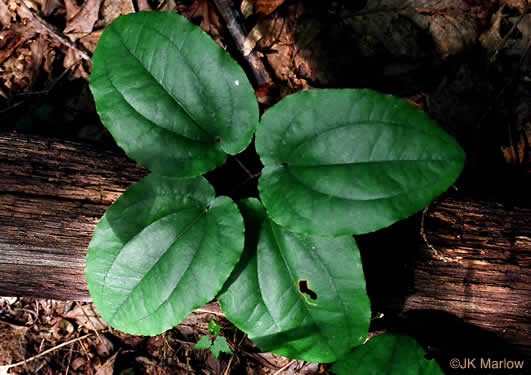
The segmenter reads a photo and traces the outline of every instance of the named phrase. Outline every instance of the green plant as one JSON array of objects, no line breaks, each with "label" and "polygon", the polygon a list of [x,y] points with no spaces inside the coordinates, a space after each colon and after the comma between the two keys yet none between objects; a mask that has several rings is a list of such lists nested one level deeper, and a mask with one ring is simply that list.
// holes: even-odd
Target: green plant
[{"label": "green plant", "polygon": [[[362,344],[367,336],[371,312],[359,252],[352,235],[376,231],[419,211],[455,181],[463,167],[465,156],[458,144],[424,113],[393,97],[368,90],[314,90],[291,95],[267,111],[260,121],[254,92],[242,69],[202,31],[182,17],[171,13],[140,13],[119,18],[104,31],[94,56],[91,86],[101,120],[127,154],[154,173],[132,186],[110,207],[99,222],[88,250],[86,273],[89,290],[101,316],[115,328],[133,334],[156,335],[178,324],[192,311],[217,297],[227,317],[263,350],[312,362],[334,362],[348,354],[352,348]],[[225,163],[226,154],[238,154],[250,144],[257,126],[255,145],[264,167],[259,180],[260,200],[252,198],[235,203],[226,196],[215,197],[215,191],[201,175]]]},{"label": "green plant", "polygon": [[442,373],[437,363],[438,362],[425,360],[425,352],[415,340],[407,336],[395,334],[387,333],[375,337],[365,344],[357,348],[347,355],[336,362],[331,369],[338,375],[371,375],[390,374],[413,375],[421,374],[428,375],[438,375]]},{"label": "green plant", "polygon": [[220,337],[221,329],[217,323],[212,319],[209,324],[208,335],[203,335],[198,342],[194,347],[194,349],[207,349],[211,351],[213,355],[216,359],[218,358],[220,353],[223,352],[229,354],[233,354],[227,342],[225,337],[221,336]]}]

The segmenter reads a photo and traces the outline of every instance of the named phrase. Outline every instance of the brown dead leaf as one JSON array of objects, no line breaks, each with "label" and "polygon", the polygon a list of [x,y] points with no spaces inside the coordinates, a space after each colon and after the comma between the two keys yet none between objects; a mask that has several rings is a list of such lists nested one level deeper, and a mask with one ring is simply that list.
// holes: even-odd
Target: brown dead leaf
[{"label": "brown dead leaf", "polygon": [[66,11],[66,17],[67,21],[70,21],[80,10],[80,6],[78,6],[75,0],[64,0],[65,7]]},{"label": "brown dead leaf", "polygon": [[508,19],[513,25],[515,24],[520,34],[519,39],[515,40],[510,52],[513,52],[513,54],[521,56],[525,54],[531,44],[531,14],[527,14],[520,17],[512,17]]},{"label": "brown dead leaf", "polygon": [[270,26],[266,22],[266,19],[257,23],[251,30],[247,36],[244,42],[243,49],[243,55],[248,56],[254,49],[256,45],[268,32],[267,28]]},{"label": "brown dead leaf", "polygon": [[78,325],[88,328],[90,330],[95,330],[99,331],[107,328],[107,324],[103,321],[99,315],[95,310],[93,304],[81,305],[80,304],[63,316],[66,318],[74,319]]},{"label": "brown dead leaf", "polygon": [[88,50],[92,53],[94,53],[100,38],[103,32],[103,29],[99,29],[101,30],[91,32],[91,33],[79,39],[79,42]]},{"label": "brown dead leaf", "polygon": [[120,6],[121,14],[124,15],[125,15],[136,12],[135,11],[135,10],[132,0],[121,0],[121,8]]},{"label": "brown dead leaf", "polygon": [[251,3],[254,9],[257,14],[262,16],[266,16],[274,12],[278,7],[284,3],[284,0],[249,0],[249,3]]},{"label": "brown dead leaf", "polygon": [[121,15],[125,15],[130,13],[134,13],[135,11],[132,0],[103,0],[101,8],[101,13],[103,18],[97,22],[96,27],[104,27],[108,25]]},{"label": "brown dead leaf", "polygon": [[65,8],[64,2],[60,0],[45,0],[44,6],[42,8],[43,15],[46,17],[50,16],[53,12],[59,9]]},{"label": "brown dead leaf", "polygon": [[395,15],[401,15],[408,18],[432,36],[439,54],[443,58],[456,54],[475,43],[478,37],[478,24],[487,16],[487,8],[471,7],[466,0],[369,0],[365,9],[358,14],[367,17],[375,16],[384,14]]},{"label": "brown dead leaf", "polygon": [[172,5],[170,0],[160,9],[163,10],[168,10],[176,12],[180,14],[186,18],[190,20],[197,12],[200,5],[204,0],[193,0],[183,4],[177,5],[174,1]]},{"label": "brown dead leaf", "polygon": [[245,18],[247,18],[253,15],[254,13],[254,6],[252,2],[252,0],[242,0],[241,4],[240,5],[240,11]]},{"label": "brown dead leaf", "polygon": [[[408,13],[407,16],[422,28],[430,33],[442,58],[457,54],[477,41],[478,35],[478,29],[476,20],[473,11],[464,0],[435,0],[433,1],[425,2],[424,9],[413,13]],[[417,5],[418,1],[412,1],[412,5]]]},{"label": "brown dead leaf", "polygon": [[6,31],[0,33],[1,41],[4,45],[0,51],[0,81],[3,85],[10,93],[19,91],[28,90],[32,85],[36,76],[33,67],[33,60],[31,48],[31,39],[36,35],[35,30],[23,25],[19,26],[17,25]]},{"label": "brown dead leaf", "polygon": [[95,24],[98,18],[98,15],[102,0],[86,0],[86,1],[78,12],[72,18],[68,20],[64,32],[66,33],[74,31],[80,32],[84,32],[88,33],[92,31]]},{"label": "brown dead leaf", "polygon": [[76,371],[86,364],[86,362],[85,358],[81,357],[77,357],[72,361],[70,366],[72,369],[72,370]]},{"label": "brown dead leaf", "polygon": [[160,357],[160,354],[164,348],[164,341],[162,337],[160,336],[152,336],[154,337],[149,337],[147,340],[146,346],[146,350],[149,355],[153,357]]},{"label": "brown dead leaf", "polygon": [[63,63],[64,68],[71,70],[71,77],[74,79],[80,79],[78,78],[84,79],[88,81],[90,73],[83,65],[83,60],[79,53],[75,50],[70,48],[66,51]]},{"label": "brown dead leaf", "polygon": [[120,17],[121,0],[103,0],[101,8],[101,14],[103,18],[97,24],[98,27],[103,27],[108,25],[114,21],[119,15]]},{"label": "brown dead leaf", "polygon": [[219,30],[221,29],[221,24],[216,10],[214,6],[209,2],[205,0],[199,0],[196,10],[191,17],[201,17],[202,20],[200,24],[200,28],[211,36],[219,45],[223,47],[223,45],[221,42],[221,35]]},{"label": "brown dead leaf", "polygon": [[486,31],[480,35],[479,40],[482,46],[492,55],[496,53],[503,43],[503,39],[500,33],[500,29],[503,18],[503,13],[504,7],[500,7],[496,13],[492,15],[491,20],[491,27]]},{"label": "brown dead leaf", "polygon": [[65,319],[59,319],[55,325],[52,328],[51,332],[53,337],[58,340],[62,340],[74,332],[74,327],[72,323]]},{"label": "brown dead leaf", "polygon": [[282,17],[276,17],[272,15],[260,19],[257,24],[248,35],[244,43],[244,54],[249,55],[255,47],[265,54],[268,62],[278,78],[284,81],[288,80],[293,70],[294,43],[293,36],[293,24],[289,22],[288,18]]},{"label": "brown dead leaf", "polygon": [[26,41],[21,36],[14,32],[10,31],[6,31],[4,32],[0,32],[0,47],[2,48],[0,51],[0,64],[1,64],[12,55],[15,50]]},{"label": "brown dead leaf", "polygon": [[118,352],[111,357],[97,370],[96,375],[113,375],[114,371],[114,366],[117,356],[120,353]]},{"label": "brown dead leaf", "polygon": [[50,49],[44,58],[43,67],[44,71],[48,73],[50,77],[53,70],[53,64],[55,63],[57,55],[55,49]]},{"label": "brown dead leaf", "polygon": [[511,8],[519,10],[522,14],[526,8],[529,4],[528,5],[529,0],[500,0],[500,6],[506,5]]},{"label": "brown dead leaf", "polygon": [[7,365],[13,362],[24,359],[25,346],[27,341],[26,336],[29,327],[23,327],[23,329],[14,329],[4,324],[0,324],[0,341],[3,343],[0,346],[0,365]]},{"label": "brown dead leaf", "polygon": [[260,353],[259,355],[268,362],[279,368],[284,368],[282,367],[286,366],[292,362],[293,361],[285,357],[271,353]]},{"label": "brown dead leaf", "polygon": [[502,151],[508,164],[531,164],[531,98],[528,91],[527,93],[524,89],[519,89],[519,95],[520,103],[514,107],[514,111],[516,119],[514,126],[510,134],[512,137],[509,147],[502,147]]},{"label": "brown dead leaf", "polygon": [[114,345],[111,340],[104,335],[99,335],[99,337],[97,341],[98,343],[96,346],[96,350],[98,354],[98,355],[106,357],[110,355],[114,350]]},{"label": "brown dead leaf", "polygon": [[[491,25],[488,31],[484,32],[479,39],[482,45],[489,53],[493,57],[502,52],[507,55],[520,56],[524,56],[526,52],[531,44],[531,13],[516,17],[508,17],[502,13],[506,8],[502,7],[492,16]],[[512,31],[516,27],[517,33],[509,31],[505,35],[501,35],[501,27],[502,21],[509,23]]]},{"label": "brown dead leaf", "polygon": [[32,84],[36,80],[42,68],[43,64],[44,57],[49,53],[50,47],[48,39],[42,34],[35,40],[33,40],[30,46],[30,49],[32,53],[32,61],[31,65],[32,73]]},{"label": "brown dead leaf", "polygon": [[151,11],[153,10],[151,6],[148,2],[148,0],[137,0],[138,11]]},{"label": "brown dead leaf", "polygon": [[5,29],[6,28],[11,24],[15,17],[14,14],[9,8],[5,0],[0,0],[0,25],[3,25]]}]

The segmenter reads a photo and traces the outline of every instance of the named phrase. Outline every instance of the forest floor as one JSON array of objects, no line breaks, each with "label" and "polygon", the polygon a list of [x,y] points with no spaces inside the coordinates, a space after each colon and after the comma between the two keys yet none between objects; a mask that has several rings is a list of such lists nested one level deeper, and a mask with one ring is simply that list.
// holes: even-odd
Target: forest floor
[{"label": "forest floor", "polygon": [[[155,0],[0,0],[0,131],[24,133],[116,146],[98,118],[88,85],[91,69],[91,58],[103,29],[120,15],[145,10],[178,12],[197,24],[242,64],[255,88],[262,112],[290,93],[313,88],[370,88],[395,95],[424,110],[460,142],[467,152],[467,170],[459,185],[477,195],[522,196],[526,194],[531,158],[531,5],[528,0],[374,0],[356,2],[284,0],[259,1]],[[259,351],[245,336],[215,311],[194,313],[181,325],[159,336],[141,337],[123,334],[107,326],[98,316],[91,303],[10,297],[0,297],[0,366],[21,363],[9,369],[0,367],[0,374],[270,374],[327,374],[329,366],[295,361]],[[193,345],[205,334],[212,319],[218,322],[235,356],[222,353],[217,360],[208,350],[194,350]],[[229,32],[228,23],[242,29],[242,35]],[[260,64],[248,65],[249,56],[257,56]]]}]

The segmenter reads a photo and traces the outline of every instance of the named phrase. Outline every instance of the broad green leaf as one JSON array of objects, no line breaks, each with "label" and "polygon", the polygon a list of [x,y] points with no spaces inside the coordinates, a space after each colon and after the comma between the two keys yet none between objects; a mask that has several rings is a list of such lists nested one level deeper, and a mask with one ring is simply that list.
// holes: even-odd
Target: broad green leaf
[{"label": "broad green leaf", "polygon": [[208,327],[209,334],[213,335],[214,336],[220,334],[220,332],[221,330],[219,325],[213,320],[212,319],[209,323],[209,329]]},{"label": "broad green leaf", "polygon": [[367,233],[383,228],[422,209],[454,182],[463,168],[465,155],[460,146],[423,112],[394,97],[367,90],[314,90],[294,94],[284,99],[264,114],[256,135],[256,148],[265,166],[259,182],[260,195],[269,215],[279,224],[295,232],[329,236]]},{"label": "broad green leaf", "polygon": [[412,338],[408,336],[388,333],[374,337],[365,344],[355,349],[335,364],[331,369],[338,375],[381,375],[385,374],[394,375],[442,375],[443,373],[436,361],[425,359],[425,352],[421,346]]},{"label": "broad green leaf", "polygon": [[204,349],[208,349],[210,348],[212,344],[212,340],[207,336],[203,335],[194,347],[194,349],[200,350]]},{"label": "broad green leaf", "polygon": [[93,57],[93,68],[90,85],[101,120],[128,155],[145,167],[157,173],[174,177],[191,177],[200,175],[223,164],[226,158],[225,153],[234,154],[241,152],[251,141],[258,119],[258,107],[254,91],[241,67],[203,31],[180,15],[168,12],[141,12],[120,17],[104,30]]},{"label": "broad green leaf", "polygon": [[332,238],[314,237],[292,233],[277,225],[267,217],[260,203],[256,200],[244,200],[240,205],[245,221],[246,229],[245,249],[241,260],[230,277],[218,299],[227,318],[239,328],[248,334],[249,338],[263,351],[271,352],[291,358],[314,362],[332,362],[346,353],[353,347],[362,344],[367,335],[370,318],[370,305],[365,288],[365,281],[358,249],[352,236]]},{"label": "broad green leaf", "polygon": [[88,250],[86,276],[90,293],[99,313],[112,327],[131,334],[156,335],[178,324],[193,310],[204,305],[215,297],[237,263],[243,250],[244,240],[243,220],[236,205],[227,197],[215,197],[214,190],[203,177],[182,180],[152,174],[128,189],[107,211],[98,224]]},{"label": "broad green leaf", "polygon": [[220,353],[223,352],[229,354],[233,354],[227,342],[226,338],[222,336],[218,336],[214,341],[210,349],[212,353],[216,359],[218,358]]}]

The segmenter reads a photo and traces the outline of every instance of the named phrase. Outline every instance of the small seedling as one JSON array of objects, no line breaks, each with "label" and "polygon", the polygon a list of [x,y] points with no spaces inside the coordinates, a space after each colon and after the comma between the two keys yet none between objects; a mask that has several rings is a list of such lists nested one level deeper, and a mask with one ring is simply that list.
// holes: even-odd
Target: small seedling
[{"label": "small seedling", "polygon": [[200,337],[200,339],[194,348],[199,350],[206,349],[210,350],[216,359],[218,358],[220,353],[223,352],[232,355],[233,353],[230,348],[225,337],[220,336],[220,327],[214,320],[210,320],[209,326],[208,335],[204,335]]}]

